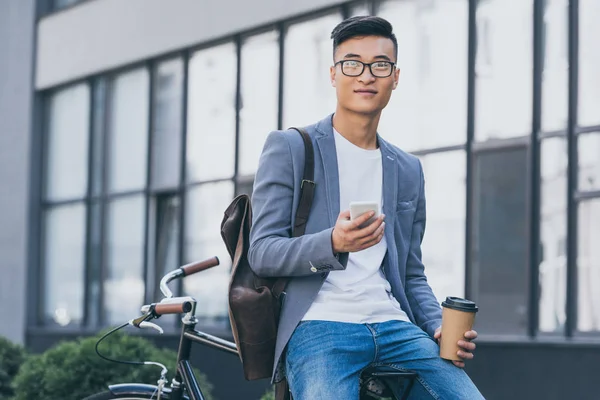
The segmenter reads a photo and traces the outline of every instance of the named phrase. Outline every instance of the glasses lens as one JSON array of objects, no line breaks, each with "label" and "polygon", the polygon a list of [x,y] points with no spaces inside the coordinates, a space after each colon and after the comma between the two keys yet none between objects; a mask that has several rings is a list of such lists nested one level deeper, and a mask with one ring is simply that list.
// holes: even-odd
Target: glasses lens
[{"label": "glasses lens", "polygon": [[348,60],[342,62],[342,71],[345,75],[350,76],[358,76],[362,73],[363,69],[363,64],[358,61]]},{"label": "glasses lens", "polygon": [[390,75],[392,71],[392,64],[388,62],[376,62],[371,65],[371,69],[374,76],[379,77],[386,77]]}]

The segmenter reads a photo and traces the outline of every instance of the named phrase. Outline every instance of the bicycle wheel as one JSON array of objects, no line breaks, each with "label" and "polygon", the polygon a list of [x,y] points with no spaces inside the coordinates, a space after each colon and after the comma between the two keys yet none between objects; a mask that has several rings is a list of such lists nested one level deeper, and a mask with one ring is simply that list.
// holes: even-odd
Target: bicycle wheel
[{"label": "bicycle wheel", "polygon": [[[99,393],[95,394],[84,399],[85,400],[110,400],[114,399],[129,400],[141,400],[156,399],[156,396],[149,395],[131,394],[124,394],[116,395],[109,391]],[[161,394],[161,399],[169,399],[169,397]]]},{"label": "bicycle wheel", "polygon": [[[111,400],[115,399],[124,400],[156,400],[156,394],[148,394],[130,393],[132,394],[125,393],[115,394],[109,391],[104,391],[87,397],[82,400]],[[170,397],[168,393],[162,393],[161,396],[161,400],[170,400]],[[184,398],[186,400],[189,398],[185,395]]]}]

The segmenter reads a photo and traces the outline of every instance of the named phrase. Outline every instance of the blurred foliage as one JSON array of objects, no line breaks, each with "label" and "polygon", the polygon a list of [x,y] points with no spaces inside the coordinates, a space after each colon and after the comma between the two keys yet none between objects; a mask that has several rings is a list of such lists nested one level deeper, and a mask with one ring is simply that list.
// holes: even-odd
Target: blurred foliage
[{"label": "blurred foliage", "polygon": [[[41,399],[80,400],[95,393],[107,390],[108,384],[126,383],[130,382],[151,384],[156,385],[160,375],[161,367],[148,365],[140,366],[115,363],[101,359],[95,352],[95,346],[100,335],[67,342],[62,342],[41,354],[29,356],[14,379],[15,395],[14,400],[22,400]],[[118,332],[108,337],[99,346],[100,353],[109,358],[125,361],[152,361],[164,364],[169,370],[167,378],[169,382],[175,375],[177,355],[174,351],[156,348],[154,344],[143,338]],[[194,370],[200,386],[207,400],[213,400],[212,387],[203,374]]]},{"label": "blurred foliage", "polygon": [[7,400],[12,398],[14,394],[12,383],[20,368],[26,358],[26,353],[23,347],[13,343],[4,337],[0,337],[0,400]]}]

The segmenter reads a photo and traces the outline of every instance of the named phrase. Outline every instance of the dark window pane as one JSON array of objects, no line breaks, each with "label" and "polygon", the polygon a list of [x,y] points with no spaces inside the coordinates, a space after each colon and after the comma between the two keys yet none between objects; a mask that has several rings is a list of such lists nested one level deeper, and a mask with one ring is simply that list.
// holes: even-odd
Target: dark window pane
[{"label": "dark window pane", "polygon": [[90,217],[88,230],[89,234],[87,246],[88,246],[88,253],[87,262],[89,274],[87,287],[88,295],[87,311],[88,313],[88,324],[95,327],[100,321],[100,312],[102,308],[101,300],[102,280],[102,262],[103,258],[102,251],[102,204],[99,202],[92,202],[90,205]]},{"label": "dark window pane", "polygon": [[527,326],[527,257],[528,253],[526,192],[527,186],[527,148],[516,148],[491,152],[482,152],[476,155],[474,190],[474,225],[472,241],[472,249],[474,276],[474,293],[481,310],[477,317],[478,330],[486,333],[509,334],[525,333]]},{"label": "dark window pane", "polygon": [[600,19],[600,2],[597,0],[579,0],[579,36],[579,107],[578,111],[579,125],[581,126],[600,125],[600,119],[600,79],[600,46],[598,46],[598,39],[600,36],[600,26],[598,22]]},{"label": "dark window pane", "polygon": [[253,175],[257,168],[260,155],[266,138],[269,132],[277,129],[279,80],[279,50],[278,35],[275,31],[252,37],[244,41],[242,48],[241,97],[239,153],[239,175]]},{"label": "dark window pane", "polygon": [[532,107],[532,74],[533,58],[532,43],[533,21],[533,0],[489,0],[478,2],[477,18],[476,95],[476,139],[482,141],[493,139],[521,136],[527,134],[531,129]]},{"label": "dark window pane", "polygon": [[89,114],[90,110],[90,92],[88,84],[80,84],[59,91],[52,95],[49,104],[49,116],[46,177],[47,181],[46,196],[48,200],[60,200],[84,197],[87,191],[88,175]]},{"label": "dark window pane", "polygon": [[284,84],[283,127],[302,126],[316,122],[335,111],[336,101],[335,90],[331,84],[329,67],[333,65],[333,49],[330,37],[332,29],[341,21],[341,15],[334,14],[291,25],[288,29],[285,39],[285,48],[289,50],[285,51],[284,70]]},{"label": "dark window pane", "polygon": [[109,171],[109,191],[114,192],[142,189],[146,185],[147,162],[148,129],[149,75],[146,69],[140,69],[118,75],[112,83],[111,92],[110,115],[110,145],[109,156],[110,160]]},{"label": "dark window pane", "polygon": [[222,218],[222,212],[233,198],[234,190],[233,181],[205,184],[189,189],[186,205],[185,230],[185,262],[192,262],[216,256],[220,259],[220,266],[192,276],[183,281],[185,293],[196,298],[202,306],[197,308],[197,315],[203,317],[226,323],[227,319],[227,296],[231,259],[228,253],[220,235],[220,226]]},{"label": "dark window pane", "polygon": [[218,46],[198,51],[193,54],[189,62],[189,72],[187,126],[187,154],[186,158],[187,176],[187,181],[202,181],[223,178],[230,178],[234,176],[235,160],[236,86],[237,64],[236,47],[234,43],[228,43]]},{"label": "dark window pane", "polygon": [[[150,262],[147,282],[152,290],[148,290],[151,297],[148,301],[158,301],[163,298],[159,285],[161,279],[166,273],[179,267],[179,256],[178,252],[179,248],[180,208],[180,200],[178,196],[174,194],[164,194],[156,197],[153,206],[152,233],[151,242],[148,247],[152,253],[152,258]],[[173,326],[180,317],[176,315],[165,315],[160,319],[167,323],[162,324],[163,327]],[[178,284],[174,282],[169,285],[173,293],[177,295]]]},{"label": "dark window pane", "polygon": [[432,154],[421,157],[424,172],[427,216],[427,225],[422,245],[422,257],[428,280],[437,298],[441,301],[447,296],[464,296],[465,266],[466,194],[466,156],[464,151]]},{"label": "dark window pane", "polygon": [[152,142],[152,175],[151,184],[153,188],[171,188],[179,185],[181,164],[182,126],[183,86],[183,62],[180,58],[159,64],[154,75],[153,123]]},{"label": "dark window pane", "polygon": [[134,317],[138,316],[140,308],[143,304],[145,287],[143,276],[145,213],[145,202],[143,196],[133,196],[112,200],[107,207],[106,274],[104,284],[104,297],[106,322],[110,324],[122,323]]},{"label": "dark window pane", "polygon": [[385,1],[381,5],[377,14],[391,21],[398,40],[398,66],[401,70],[397,89],[393,93],[387,108],[383,111],[380,124],[380,131],[384,137],[406,150],[413,150],[460,144],[466,142],[467,104],[468,19],[468,2],[463,0],[451,0],[428,2],[412,1]]},{"label": "dark window pane", "polygon": [[251,197],[253,190],[254,179],[243,179],[238,181],[236,191],[236,195],[245,194]]},{"label": "dark window pane", "polygon": [[581,191],[589,191],[600,190],[600,132],[582,135],[578,136],[578,152],[579,174],[579,180],[578,189]]},{"label": "dark window pane", "polygon": [[600,331],[600,223],[600,199],[584,201],[579,204],[578,216],[578,255],[577,259],[578,275],[578,321],[577,326],[579,331]]},{"label": "dark window pane", "polygon": [[48,209],[45,216],[45,230],[44,275],[45,295],[43,303],[44,316],[46,321],[62,326],[81,323],[83,317],[84,289],[86,221],[85,208],[83,202],[69,205]]},{"label": "dark window pane", "polygon": [[561,331],[566,321],[566,276],[567,198],[567,167],[568,159],[566,138],[553,138],[542,141],[541,146],[541,202],[540,251],[539,279],[540,291],[539,316],[539,329],[544,332]]},{"label": "dark window pane", "polygon": [[567,127],[568,92],[568,0],[546,0],[546,6],[544,14],[545,33],[544,50],[542,101],[542,122],[544,131],[563,130]]}]

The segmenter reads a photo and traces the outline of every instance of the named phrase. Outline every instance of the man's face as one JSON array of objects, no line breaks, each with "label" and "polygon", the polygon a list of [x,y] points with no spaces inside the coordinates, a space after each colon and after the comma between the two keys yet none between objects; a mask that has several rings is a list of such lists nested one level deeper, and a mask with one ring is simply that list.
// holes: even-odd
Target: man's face
[{"label": "man's face", "polygon": [[[368,115],[379,113],[388,103],[392,92],[397,86],[399,72],[398,68],[392,68],[391,74],[386,77],[377,77],[386,75],[385,64],[381,62],[396,62],[394,44],[390,39],[376,36],[366,36],[349,39],[338,46],[334,56],[334,65],[330,69],[331,81],[336,90],[338,105],[352,112]],[[359,73],[363,65],[353,62],[345,63],[343,72],[341,61],[358,61],[369,64],[378,63],[372,66],[373,73],[366,64],[360,76],[347,76]]]}]

